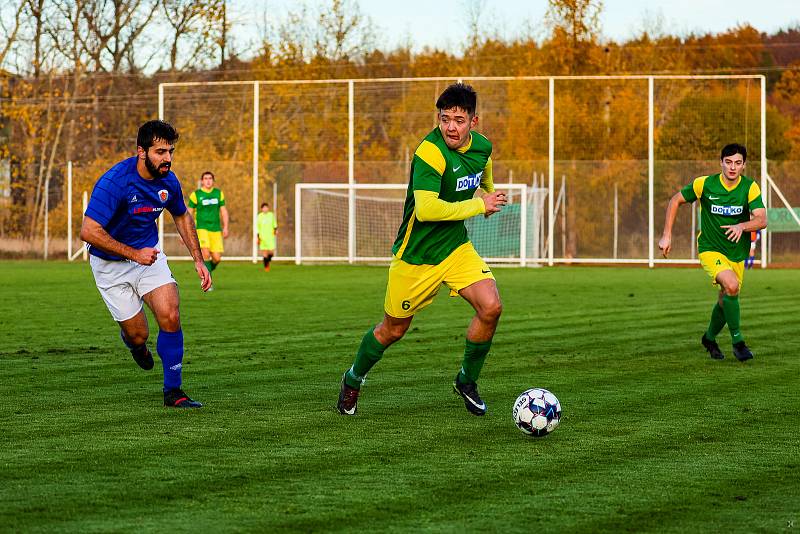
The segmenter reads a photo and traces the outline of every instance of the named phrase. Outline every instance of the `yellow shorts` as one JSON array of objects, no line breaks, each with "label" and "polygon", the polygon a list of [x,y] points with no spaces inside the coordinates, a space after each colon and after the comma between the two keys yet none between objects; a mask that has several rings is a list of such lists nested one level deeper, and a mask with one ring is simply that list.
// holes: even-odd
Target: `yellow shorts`
[{"label": "yellow shorts", "polygon": [[704,270],[712,279],[712,285],[719,286],[716,280],[718,274],[723,271],[728,270],[732,270],[735,274],[738,280],[740,289],[742,287],[744,270],[744,262],[734,262],[728,259],[724,254],[712,251],[700,252],[698,256]]},{"label": "yellow shorts", "polygon": [[481,280],[495,278],[488,266],[478,254],[470,242],[460,246],[438,265],[412,265],[395,257],[391,262],[384,306],[385,312],[392,317],[403,318],[412,316],[432,302],[442,284],[446,284],[450,289],[450,296],[457,296],[459,291]]},{"label": "yellow shorts", "polygon": [[209,249],[211,252],[220,253],[224,252],[222,233],[221,231],[210,231],[203,229],[197,229],[197,233],[201,249]]}]

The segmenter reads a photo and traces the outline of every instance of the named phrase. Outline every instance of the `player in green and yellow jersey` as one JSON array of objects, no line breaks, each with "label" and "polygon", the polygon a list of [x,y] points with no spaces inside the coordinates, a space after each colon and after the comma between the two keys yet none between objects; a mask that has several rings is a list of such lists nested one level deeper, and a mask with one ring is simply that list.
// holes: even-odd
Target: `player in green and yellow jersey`
[{"label": "player in green and yellow jersey", "polygon": [[689,202],[699,201],[701,208],[701,231],[697,237],[698,255],[704,269],[720,289],[718,299],[712,310],[710,324],[700,340],[713,359],[723,359],[724,355],[716,342],[716,337],[727,322],[732,339],[734,356],[742,362],[753,358],[753,354],[747,346],[740,330],[740,308],[738,295],[743,282],[744,262],[749,253],[751,232],[763,229],[767,224],[767,216],[759,187],[755,181],[741,174],[746,164],[747,151],[743,145],[728,144],[721,151],[721,173],[698,177],[673,196],[668,205],[664,230],[658,246],[666,258],[671,250],[671,233],[679,205]]},{"label": "player in green and yellow jersey", "polygon": [[213,172],[207,171],[201,175],[201,187],[193,192],[189,198],[188,207],[195,217],[198,236],[205,264],[210,272],[214,270],[221,261],[224,250],[223,241],[228,235],[228,212],[225,206],[225,197],[222,191],[214,186],[215,178]]},{"label": "player in green and yellow jersey", "polygon": [[[476,113],[477,95],[470,86],[459,83],[446,88],[437,101],[439,125],[424,138],[414,154],[402,221],[392,250],[393,254],[385,297],[383,320],[364,335],[352,366],[343,375],[337,407],[341,414],[355,416],[360,389],[367,373],[381,358],[386,348],[404,336],[415,314],[432,302],[442,283],[449,287],[451,296],[461,295],[476,311],[466,333],[466,345],[461,368],[453,384],[454,389],[463,399],[467,410],[476,415],[484,415],[487,407],[479,395],[476,383],[490,347],[503,308],[492,272],[471,245],[463,220],[478,215],[489,216],[500,211],[507,201],[506,193],[494,191],[490,142],[482,135],[472,130],[479,122]],[[474,197],[479,187],[487,193],[483,196]]]}]

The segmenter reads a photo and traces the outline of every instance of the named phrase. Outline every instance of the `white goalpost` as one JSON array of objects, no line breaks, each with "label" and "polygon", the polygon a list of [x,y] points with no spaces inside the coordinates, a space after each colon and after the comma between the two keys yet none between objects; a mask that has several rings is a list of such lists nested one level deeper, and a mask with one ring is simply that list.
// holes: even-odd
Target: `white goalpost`
[{"label": "white goalpost", "polygon": [[[391,246],[395,239],[401,219],[408,186],[404,184],[351,184],[303,183],[295,185],[295,263],[315,262],[384,263],[391,260]],[[543,261],[543,248],[540,237],[543,223],[543,209],[546,190],[522,184],[496,184],[496,189],[508,191],[512,200],[502,211],[487,218],[479,216],[465,221],[470,239],[487,263],[528,265]]]}]

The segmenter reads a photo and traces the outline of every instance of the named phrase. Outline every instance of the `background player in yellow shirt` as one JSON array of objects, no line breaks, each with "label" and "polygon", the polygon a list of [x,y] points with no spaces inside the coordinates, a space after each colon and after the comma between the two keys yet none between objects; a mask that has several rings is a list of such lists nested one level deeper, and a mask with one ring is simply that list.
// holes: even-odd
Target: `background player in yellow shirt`
[{"label": "background player in yellow shirt", "polygon": [[265,202],[261,204],[261,210],[257,217],[257,234],[259,243],[259,247],[263,260],[264,270],[268,272],[270,269],[270,263],[275,251],[276,245],[277,223],[275,215],[270,209],[269,203]]}]

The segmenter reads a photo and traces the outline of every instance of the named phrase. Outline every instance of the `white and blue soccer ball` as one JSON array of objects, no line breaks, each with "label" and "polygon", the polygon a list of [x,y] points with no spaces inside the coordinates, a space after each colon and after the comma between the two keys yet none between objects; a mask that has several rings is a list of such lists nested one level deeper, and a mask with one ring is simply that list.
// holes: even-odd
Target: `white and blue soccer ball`
[{"label": "white and blue soccer ball", "polygon": [[561,417],[561,405],[556,396],[546,389],[538,388],[533,388],[525,391],[517,397],[513,407],[513,418],[516,425],[523,433],[536,437],[543,437],[554,431],[558,427]]}]

